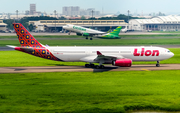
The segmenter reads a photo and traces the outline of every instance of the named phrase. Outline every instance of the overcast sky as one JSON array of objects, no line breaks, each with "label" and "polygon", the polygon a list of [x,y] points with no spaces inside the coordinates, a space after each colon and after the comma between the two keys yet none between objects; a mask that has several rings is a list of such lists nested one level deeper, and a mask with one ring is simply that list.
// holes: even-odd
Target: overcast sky
[{"label": "overcast sky", "polygon": [[79,6],[81,9],[94,8],[97,10],[102,12],[102,7],[104,13],[117,13],[118,11],[123,14],[127,14],[127,10],[130,10],[131,13],[136,13],[143,14],[141,13],[147,14],[155,12],[156,13],[161,12],[166,14],[167,13],[176,12],[174,13],[180,14],[180,0],[0,0],[0,13],[15,13],[16,10],[19,10],[20,13],[30,9],[30,5],[28,4],[36,4],[36,10],[42,12],[53,13],[54,9],[55,11],[56,9],[57,13],[62,13],[62,7],[65,6]]}]

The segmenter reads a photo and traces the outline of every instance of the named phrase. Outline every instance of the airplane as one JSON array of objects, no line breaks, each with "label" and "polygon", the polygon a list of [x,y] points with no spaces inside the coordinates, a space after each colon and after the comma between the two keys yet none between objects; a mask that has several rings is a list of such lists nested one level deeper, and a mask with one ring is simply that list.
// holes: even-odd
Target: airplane
[{"label": "airplane", "polygon": [[[39,57],[43,58],[57,61],[70,62],[89,62],[85,64],[85,67],[90,67],[99,69],[104,67],[103,63],[104,64],[111,64],[115,66],[126,67],[131,67],[132,63],[132,61],[157,61],[157,62],[156,66],[159,67],[160,66],[159,61],[164,60],[170,58],[175,55],[171,52],[171,51],[165,48],[160,47],[156,47],[132,46],[119,46],[121,47],[115,46],[103,46],[105,47],[97,46],[74,46],[70,47],[66,46],[46,46],[38,42],[25,28],[21,23],[13,23],[14,28],[15,30],[21,46],[19,47],[8,45],[7,46],[15,49],[16,50],[20,51]],[[94,63],[99,63],[99,65],[94,65]]]},{"label": "airplane", "polygon": [[86,36],[86,39],[88,39],[88,36],[91,36],[90,40],[94,39],[92,37],[107,39],[118,39],[120,38],[119,35],[120,30],[121,32],[122,26],[117,27],[115,30],[109,33],[104,32],[100,31],[87,28],[83,27],[70,24],[66,24],[68,25],[63,26],[63,29],[68,30],[71,32],[71,31],[76,32],[77,35],[82,36]]}]

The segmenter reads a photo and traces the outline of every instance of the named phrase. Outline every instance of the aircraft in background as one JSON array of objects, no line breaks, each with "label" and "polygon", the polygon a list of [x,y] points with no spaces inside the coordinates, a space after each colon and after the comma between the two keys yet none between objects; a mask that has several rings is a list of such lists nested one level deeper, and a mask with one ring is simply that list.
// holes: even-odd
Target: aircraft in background
[{"label": "aircraft in background", "polygon": [[[31,54],[32,55],[52,60],[68,62],[90,62],[87,64],[85,64],[85,67],[94,67],[98,69],[99,68],[104,68],[104,64],[111,64],[115,66],[126,67],[131,67],[132,63],[132,61],[157,61],[157,62],[156,66],[159,67],[159,61],[167,59],[175,55],[167,49],[166,48],[156,47],[143,47],[145,46],[134,47],[128,46],[130,47],[124,46],[119,47],[107,46],[102,47],[100,46],[82,46],[78,47],[74,46],[74,47],[61,46],[55,47],[57,46],[45,46],[40,43],[26,30],[22,24],[18,23],[13,23],[13,25],[20,43],[21,45],[20,47],[12,46],[8,46],[15,49],[16,50]],[[99,65],[95,65],[92,63],[99,63]]]},{"label": "aircraft in background", "polygon": [[66,24],[68,25],[63,26],[63,29],[68,30],[71,32],[76,32],[77,35],[82,36],[86,36],[86,38],[87,40],[89,35],[91,37],[90,40],[92,40],[92,37],[100,38],[109,39],[117,39],[121,38],[119,36],[119,34],[122,28],[121,26],[117,27],[116,29],[109,33],[104,32],[100,31],[87,28],[83,27],[70,24]]},{"label": "aircraft in background", "polygon": [[122,32],[126,33],[128,30],[126,27],[120,31],[122,31]]}]

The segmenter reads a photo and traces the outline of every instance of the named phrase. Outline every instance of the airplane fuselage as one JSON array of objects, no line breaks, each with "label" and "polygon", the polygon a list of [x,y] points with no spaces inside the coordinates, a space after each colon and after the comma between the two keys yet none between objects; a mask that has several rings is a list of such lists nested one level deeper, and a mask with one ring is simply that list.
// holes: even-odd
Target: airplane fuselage
[{"label": "airplane fuselage", "polygon": [[[40,43],[25,29],[23,25],[18,23],[14,23],[13,25],[20,43],[21,45],[20,47],[12,46],[9,45],[9,47],[13,48],[16,50],[31,54],[32,55],[47,59],[59,61],[71,62],[78,61],[85,62],[89,62],[89,64],[85,64],[85,67],[94,67],[98,69],[100,68],[104,68],[105,67],[101,64],[111,64],[115,66],[126,67],[131,67],[132,63],[132,61],[157,61],[157,62],[156,66],[159,67],[159,61],[167,59],[175,55],[167,49],[160,47],[147,47],[141,46],[137,47],[129,46],[103,46],[83,46],[75,47],[77,46],[72,47],[62,46],[53,47],[49,46],[45,46]],[[119,33],[119,32],[122,27],[117,27],[111,34],[115,35]],[[77,29],[85,30],[86,29],[78,28],[74,28]],[[92,63],[99,63],[99,65],[95,65]]]},{"label": "airplane fuselage", "polygon": [[[109,56],[115,56],[120,59],[123,58],[133,59],[131,60],[134,61],[158,61],[167,59],[172,57],[174,54],[167,49],[159,47],[110,47],[112,46],[106,47],[99,47],[101,46],[93,47],[84,47],[80,46],[82,47],[46,47],[54,56],[63,61],[85,61],[86,58],[87,62],[97,62],[93,60],[90,59],[95,59],[97,56],[97,51],[99,51],[104,55]],[[112,61],[111,59],[110,62]]]},{"label": "airplane fuselage", "polygon": [[85,33],[83,32],[88,33],[98,33],[105,34],[105,32],[103,32],[91,29],[79,26],[72,25],[68,24],[70,25],[63,26],[64,29],[75,32],[80,33]]},{"label": "airplane fuselage", "polygon": [[78,33],[76,34],[82,36],[86,36],[86,40],[88,37],[89,36],[98,38],[111,39],[116,39],[120,38],[119,35],[119,33],[122,27],[120,26],[116,28],[116,29],[109,33],[102,32],[97,30],[90,29],[83,27],[70,24],[63,26],[63,30],[64,29]]}]

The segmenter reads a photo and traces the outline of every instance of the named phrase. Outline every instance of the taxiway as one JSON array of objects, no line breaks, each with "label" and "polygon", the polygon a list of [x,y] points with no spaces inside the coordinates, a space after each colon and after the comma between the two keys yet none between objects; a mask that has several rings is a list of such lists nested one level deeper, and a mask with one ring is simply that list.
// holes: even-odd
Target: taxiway
[{"label": "taxiway", "polygon": [[161,66],[159,67],[154,66],[156,65],[132,65],[132,67],[120,67],[110,66],[110,65],[105,67],[104,69],[87,68],[86,68],[83,66],[52,66],[36,67],[0,67],[0,73],[29,73],[46,72],[96,72],[113,71],[145,71],[162,70],[180,70],[180,64],[161,64]]}]

